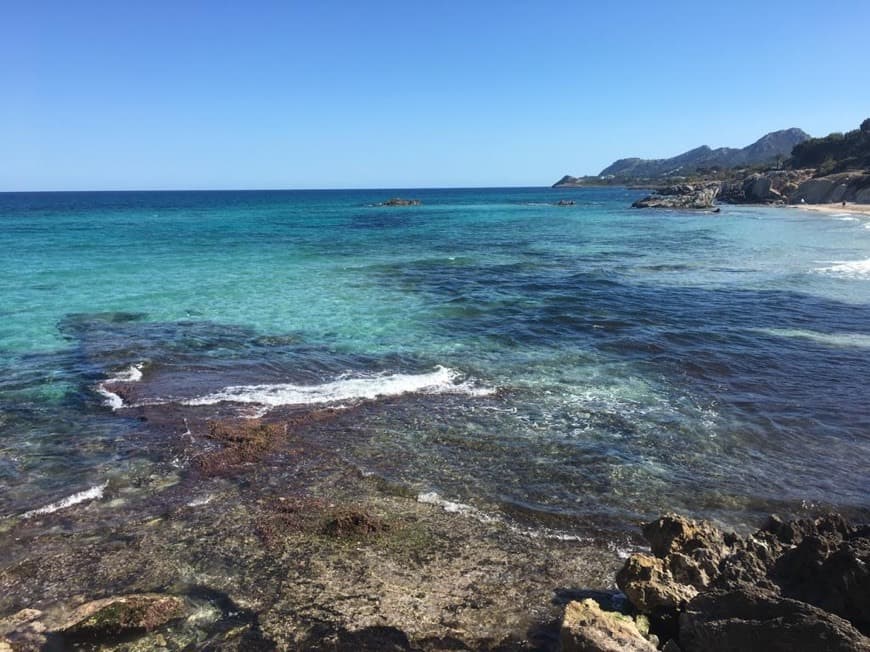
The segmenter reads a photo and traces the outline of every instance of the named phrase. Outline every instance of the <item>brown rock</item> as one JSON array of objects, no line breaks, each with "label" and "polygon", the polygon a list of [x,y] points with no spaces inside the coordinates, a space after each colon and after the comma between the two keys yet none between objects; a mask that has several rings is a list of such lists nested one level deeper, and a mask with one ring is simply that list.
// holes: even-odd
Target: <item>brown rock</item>
[{"label": "brown rock", "polygon": [[675,514],[668,514],[642,527],[643,533],[648,542],[653,553],[658,557],[663,558],[672,552],[681,552],[688,553],[698,548],[705,548],[713,550],[720,549],[724,552],[725,546],[723,533],[714,525],[706,521],[694,521]]},{"label": "brown rock", "polygon": [[695,587],[677,581],[673,576],[665,561],[659,558],[641,554],[633,554],[627,561],[617,575],[616,581],[621,591],[626,595],[633,606],[643,613],[650,613],[658,609],[677,609],[697,595],[698,591]]},{"label": "brown rock", "polygon": [[46,642],[45,627],[41,620],[43,612],[33,609],[24,609],[0,620],[0,652],[28,652],[42,650]]},{"label": "brown rock", "polygon": [[586,599],[581,602],[573,601],[567,605],[560,633],[561,652],[653,652],[657,648],[642,636],[631,618],[616,613],[603,611],[595,600]]},{"label": "brown rock", "polygon": [[54,630],[67,638],[112,637],[125,634],[152,630],[184,615],[186,610],[184,601],[178,597],[156,594],[135,594],[125,596],[105,598],[86,603],[77,608],[64,623]]}]

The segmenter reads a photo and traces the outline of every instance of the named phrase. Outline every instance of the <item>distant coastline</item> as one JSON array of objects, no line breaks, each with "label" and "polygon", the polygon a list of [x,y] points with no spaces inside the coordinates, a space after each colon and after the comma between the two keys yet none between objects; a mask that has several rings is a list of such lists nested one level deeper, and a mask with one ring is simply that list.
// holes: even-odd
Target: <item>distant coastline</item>
[{"label": "distant coastline", "polygon": [[835,133],[823,138],[812,138],[802,130],[794,128],[769,133],[743,149],[699,147],[667,159],[650,159],[630,158],[617,160],[596,176],[575,177],[567,174],[553,184],[553,188],[616,186],[655,189],[651,195],[633,204],[638,207],[710,209],[715,202],[739,204],[870,204],[870,119],[866,119],[858,128],[845,134]]}]

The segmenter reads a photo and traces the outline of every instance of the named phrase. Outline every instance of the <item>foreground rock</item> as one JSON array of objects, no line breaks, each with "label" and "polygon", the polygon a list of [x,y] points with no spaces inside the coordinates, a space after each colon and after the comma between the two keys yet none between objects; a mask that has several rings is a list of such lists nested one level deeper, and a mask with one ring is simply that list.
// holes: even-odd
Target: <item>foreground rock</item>
[{"label": "foreground rock", "polygon": [[665,187],[657,189],[655,193],[633,203],[632,208],[653,208],[707,210],[712,209],[720,188],[718,183],[697,184],[699,185],[685,184]]},{"label": "foreground rock", "polygon": [[560,634],[561,652],[651,652],[656,650],[656,646],[643,637],[632,619],[623,615],[602,610],[597,602],[591,599],[586,599],[581,602],[573,601],[567,605]]},{"label": "foreground rock", "polygon": [[726,652],[734,650],[778,650],[794,652],[805,651],[853,652],[870,649],[867,639],[844,619],[802,602],[776,596],[757,588],[749,587],[729,592],[713,592],[700,595],[690,603],[680,616],[679,645],[684,652],[695,650],[710,652]]},{"label": "foreground rock", "polygon": [[643,527],[653,555],[632,554],[616,577],[618,585],[638,612],[650,614],[662,638],[673,638],[684,652],[696,650],[870,650],[870,546],[870,526],[853,527],[840,516],[834,515],[785,523],[773,517],[765,527],[746,538],[722,531],[710,523],[694,521],[669,514]]}]

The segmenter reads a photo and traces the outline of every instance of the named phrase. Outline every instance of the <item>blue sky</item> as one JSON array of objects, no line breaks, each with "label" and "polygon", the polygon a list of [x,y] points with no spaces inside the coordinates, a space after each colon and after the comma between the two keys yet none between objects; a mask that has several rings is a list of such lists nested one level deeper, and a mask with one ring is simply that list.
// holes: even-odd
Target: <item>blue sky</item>
[{"label": "blue sky", "polygon": [[549,185],[564,174],[595,174],[617,157],[667,157],[698,145],[745,146],[770,130],[798,126],[815,135],[852,129],[870,114],[870,68],[867,64],[870,1],[726,2],[620,2],[616,3],[423,1],[318,2],[3,2],[0,12],[0,191],[69,189],[294,188]]}]

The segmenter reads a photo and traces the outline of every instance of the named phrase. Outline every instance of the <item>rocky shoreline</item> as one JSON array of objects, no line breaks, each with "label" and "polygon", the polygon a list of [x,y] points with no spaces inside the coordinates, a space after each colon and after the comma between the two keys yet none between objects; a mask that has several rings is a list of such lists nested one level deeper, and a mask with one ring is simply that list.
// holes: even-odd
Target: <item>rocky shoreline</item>
[{"label": "rocky shoreline", "polygon": [[837,174],[824,177],[813,177],[814,170],[774,170],[766,172],[750,174],[741,178],[722,180],[710,180],[670,185],[658,187],[653,193],[633,203],[633,208],[656,208],[710,210],[715,208],[716,203],[737,204],[827,204],[845,202],[870,205],[870,173],[857,172]]},{"label": "rocky shoreline", "polygon": [[616,577],[635,614],[634,619],[601,611],[599,605],[589,602],[568,605],[562,629],[563,650],[663,650],[689,652],[740,650],[789,650],[793,652],[824,650],[870,650],[870,526],[852,526],[841,515],[831,514],[817,518],[785,522],[773,516],[763,528],[745,537],[725,532],[708,522],[695,522],[676,515],[666,515],[643,527],[652,554],[632,554]]},{"label": "rocky shoreline", "polygon": [[[109,542],[98,542],[95,529],[73,535],[57,533],[16,541],[21,558],[0,572],[0,650],[277,650],[487,650],[692,652],[726,650],[870,650],[870,526],[853,526],[837,514],[785,522],[773,516],[763,528],[745,537],[670,513],[643,527],[650,551],[632,554],[620,566],[616,555],[595,544],[530,538],[494,522],[484,522],[402,496],[359,477],[354,492],[332,492],[330,501],[317,497],[255,496],[223,478],[208,504],[194,508],[192,500],[155,518],[148,516],[121,529]],[[81,509],[80,519],[97,518]],[[61,529],[64,517],[52,516]]]}]

